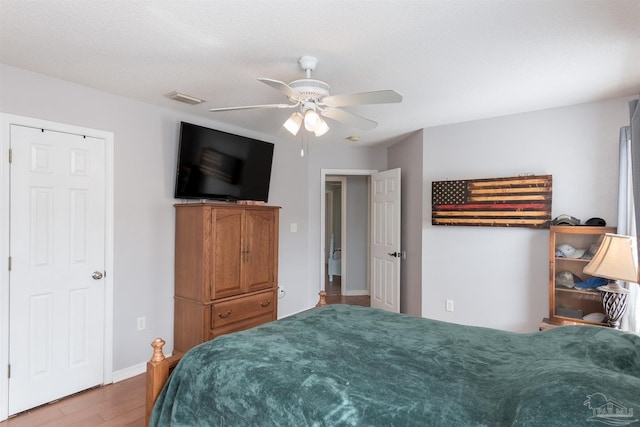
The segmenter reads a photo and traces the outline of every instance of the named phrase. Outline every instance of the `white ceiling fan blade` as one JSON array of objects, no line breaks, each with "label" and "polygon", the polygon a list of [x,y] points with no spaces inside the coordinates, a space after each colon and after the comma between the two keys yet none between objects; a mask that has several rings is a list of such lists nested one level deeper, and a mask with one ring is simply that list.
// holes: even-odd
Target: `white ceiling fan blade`
[{"label": "white ceiling fan blade", "polygon": [[240,110],[253,109],[260,109],[277,108],[281,109],[290,108],[295,108],[300,104],[298,103],[294,104],[269,104],[257,105],[245,106],[229,107],[213,108],[208,111],[213,112],[219,112]]},{"label": "white ceiling fan blade", "polygon": [[258,80],[280,91],[290,98],[297,101],[301,97],[301,93],[294,89],[284,82],[272,79],[264,78],[258,78]]},{"label": "white ceiling fan blade", "polygon": [[402,95],[393,90],[382,90],[380,91],[376,91],[329,96],[322,99],[322,103],[330,107],[335,107],[350,106],[370,104],[397,103],[402,102]]},{"label": "white ceiling fan blade", "polygon": [[326,117],[363,130],[370,130],[375,128],[378,124],[378,123],[369,119],[335,108],[326,108],[320,111],[322,116]]}]

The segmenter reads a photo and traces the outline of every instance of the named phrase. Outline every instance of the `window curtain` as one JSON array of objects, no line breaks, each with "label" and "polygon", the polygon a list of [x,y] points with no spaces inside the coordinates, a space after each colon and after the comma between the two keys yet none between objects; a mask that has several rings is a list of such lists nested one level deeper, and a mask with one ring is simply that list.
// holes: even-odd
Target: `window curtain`
[{"label": "window curtain", "polygon": [[[629,102],[630,116],[630,126],[620,128],[620,169],[619,192],[618,221],[618,233],[638,237],[637,224],[640,224],[640,209],[636,209],[634,201],[640,201],[640,112],[639,99]],[[640,334],[640,285],[629,283],[625,285],[630,291],[628,299],[628,307],[621,321],[621,329],[630,331]]]},{"label": "window curtain", "polygon": [[[618,234],[627,235],[637,237],[634,199],[633,192],[631,141],[630,126],[620,128],[619,151],[620,149],[619,168],[618,226],[617,229]],[[640,307],[637,303],[638,297],[637,286],[629,283],[625,283],[625,287],[631,291],[628,297],[628,307],[621,321],[621,329],[632,331],[638,329],[638,318],[637,311]]]}]

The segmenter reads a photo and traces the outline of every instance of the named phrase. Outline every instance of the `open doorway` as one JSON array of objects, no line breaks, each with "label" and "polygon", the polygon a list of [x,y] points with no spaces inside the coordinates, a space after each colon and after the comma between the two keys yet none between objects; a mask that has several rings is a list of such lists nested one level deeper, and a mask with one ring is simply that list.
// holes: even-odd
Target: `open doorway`
[{"label": "open doorway", "polygon": [[343,176],[329,176],[326,178],[325,191],[325,237],[324,241],[325,249],[325,290],[328,295],[342,295],[345,289],[342,282],[343,271],[342,254],[345,245],[346,235],[342,233],[346,226],[346,198],[347,179]]},{"label": "open doorway", "polygon": [[368,306],[370,290],[369,285],[369,243],[370,174],[377,171],[363,170],[323,170],[321,179],[322,187],[321,225],[323,237],[322,241],[321,282],[332,298],[337,296],[339,302],[345,302],[345,298],[356,300],[358,305],[364,305],[364,298]]},{"label": "open doorway", "polygon": [[[339,298],[347,298],[351,295],[368,295],[370,306],[394,312],[400,312],[400,262],[402,254],[401,243],[401,170],[397,168],[380,172],[359,170],[321,170],[321,238],[322,246],[320,250],[320,289],[324,290],[327,276],[326,257],[327,251],[326,196],[327,178],[346,176],[346,184],[341,190],[341,196],[344,201],[344,226],[341,232],[341,278],[343,289]],[[363,191],[363,198],[359,201],[352,190],[358,186],[352,184],[351,178],[355,184],[359,178]],[[353,231],[362,225],[364,231],[359,238],[352,239]],[[355,265],[354,258],[362,257],[362,270]],[[354,279],[352,272],[358,273],[362,274],[360,281]],[[363,287],[354,289],[354,285]]]}]

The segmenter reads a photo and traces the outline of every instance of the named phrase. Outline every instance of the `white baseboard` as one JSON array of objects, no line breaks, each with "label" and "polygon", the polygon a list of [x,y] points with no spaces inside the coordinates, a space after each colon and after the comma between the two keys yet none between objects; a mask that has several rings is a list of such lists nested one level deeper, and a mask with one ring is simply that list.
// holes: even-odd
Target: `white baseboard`
[{"label": "white baseboard", "polygon": [[146,372],[146,361],[137,365],[132,366],[124,369],[113,372],[112,378],[114,383],[128,379]]},{"label": "white baseboard", "polygon": [[347,296],[367,296],[369,295],[369,291],[367,290],[348,290],[342,295]]},{"label": "white baseboard", "polygon": [[301,310],[285,315],[281,316],[283,317],[278,317],[278,320],[295,315],[296,314],[309,310],[315,307],[315,305],[305,309]]}]

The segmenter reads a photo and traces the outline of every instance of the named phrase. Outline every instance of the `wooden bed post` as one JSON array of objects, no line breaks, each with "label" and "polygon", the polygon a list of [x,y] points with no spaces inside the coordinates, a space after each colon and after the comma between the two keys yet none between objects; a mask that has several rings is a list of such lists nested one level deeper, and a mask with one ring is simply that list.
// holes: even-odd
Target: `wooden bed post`
[{"label": "wooden bed post", "polygon": [[165,359],[162,349],[165,343],[165,341],[160,338],[158,338],[151,343],[151,345],[154,349],[152,359],[147,363],[146,380],[146,404],[145,425],[148,427],[153,406],[164,384],[167,380],[169,375],[168,364],[164,363]]},{"label": "wooden bed post", "polygon": [[151,359],[147,364],[146,377],[146,392],[145,415],[145,425],[148,426],[154,404],[168,379],[171,372],[182,357],[182,353],[175,353],[167,359],[164,355],[163,348],[166,342],[162,338],[157,338],[150,344],[153,348],[153,355]]},{"label": "wooden bed post", "polygon": [[320,307],[325,306],[327,305],[326,300],[326,291],[323,290],[319,292],[319,294],[320,298],[318,303],[317,303],[316,307]]}]

